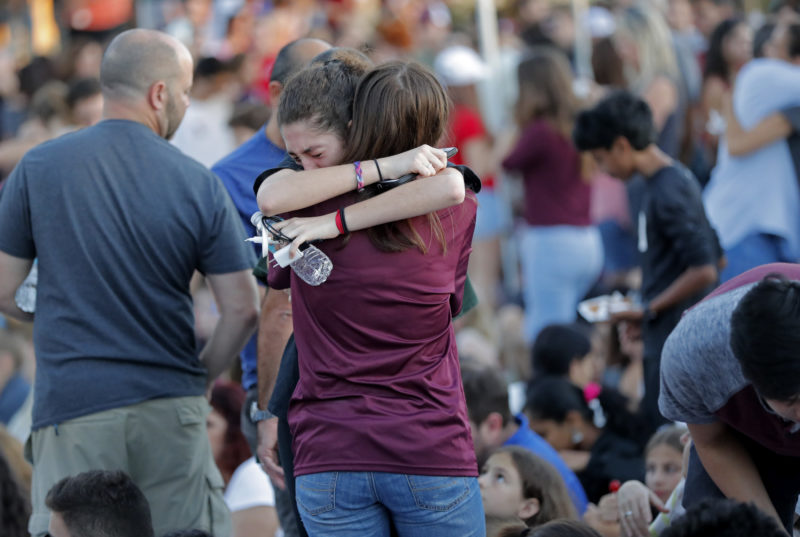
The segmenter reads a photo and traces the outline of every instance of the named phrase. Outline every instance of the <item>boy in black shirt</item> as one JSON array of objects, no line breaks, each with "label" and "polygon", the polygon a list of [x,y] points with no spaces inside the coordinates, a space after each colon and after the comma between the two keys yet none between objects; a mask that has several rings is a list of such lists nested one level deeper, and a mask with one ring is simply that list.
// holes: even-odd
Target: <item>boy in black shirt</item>
[{"label": "boy in black shirt", "polygon": [[665,421],[658,411],[659,371],[661,350],[668,335],[677,324],[683,311],[698,301],[717,282],[720,247],[715,233],[707,220],[698,183],[690,171],[661,151],[655,144],[655,132],[651,110],[644,101],[628,92],[617,92],[604,99],[593,108],[582,112],[577,118],[573,136],[576,147],[581,151],[590,151],[600,167],[611,175],[628,182],[642,273],[642,308],[614,315],[616,320],[624,320],[641,326],[644,345],[644,365],[645,391],[642,407],[648,422],[655,428]]}]

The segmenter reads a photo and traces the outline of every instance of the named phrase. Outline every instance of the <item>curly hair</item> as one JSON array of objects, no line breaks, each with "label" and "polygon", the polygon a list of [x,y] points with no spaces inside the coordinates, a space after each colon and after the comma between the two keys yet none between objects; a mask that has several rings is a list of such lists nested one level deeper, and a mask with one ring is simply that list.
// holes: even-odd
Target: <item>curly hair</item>
[{"label": "curly hair", "polygon": [[708,499],[688,509],[684,516],[673,521],[669,527],[662,532],[661,537],[749,537],[753,536],[766,537],[785,537],[784,530],[778,526],[775,520],[751,503],[745,504],[728,499]]},{"label": "curly hair", "polygon": [[572,520],[555,520],[534,528],[529,528],[518,525],[510,525],[502,529],[495,537],[602,537],[598,532],[582,521]]},{"label": "curly hair", "polygon": [[751,382],[758,393],[765,398],[786,401],[794,400],[800,393],[800,382],[798,378],[800,367],[796,354],[800,338],[800,282],[788,279],[783,274],[771,273],[757,284],[742,298],[731,316],[730,346],[741,367],[744,377]]}]

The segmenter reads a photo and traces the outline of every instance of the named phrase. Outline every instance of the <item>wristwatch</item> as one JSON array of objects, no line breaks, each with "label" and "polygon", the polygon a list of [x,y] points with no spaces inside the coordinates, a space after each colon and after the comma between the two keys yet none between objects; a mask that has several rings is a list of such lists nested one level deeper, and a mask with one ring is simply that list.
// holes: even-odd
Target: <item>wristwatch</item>
[{"label": "wristwatch", "polygon": [[258,407],[257,401],[253,401],[250,408],[250,418],[253,423],[257,423],[274,417],[276,416],[268,410],[263,410]]}]

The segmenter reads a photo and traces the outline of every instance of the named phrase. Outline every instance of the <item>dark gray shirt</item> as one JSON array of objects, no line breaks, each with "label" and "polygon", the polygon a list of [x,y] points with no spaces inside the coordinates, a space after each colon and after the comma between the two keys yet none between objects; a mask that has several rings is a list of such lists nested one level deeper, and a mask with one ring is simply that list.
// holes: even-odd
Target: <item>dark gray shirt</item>
[{"label": "dark gray shirt", "polygon": [[204,394],[206,370],[197,358],[189,282],[195,270],[208,274],[227,273],[251,268],[255,259],[230,198],[216,176],[138,122],[110,120],[59,138],[31,150],[17,166],[0,193],[0,251],[28,260],[37,257],[39,274],[34,335],[37,358],[33,429],[99,411],[157,398]]},{"label": "dark gray shirt", "polygon": [[[630,184],[631,205],[642,269],[642,298],[647,303],[662,292],[689,268],[709,264],[716,265],[720,255],[720,246],[715,232],[711,227],[706,216],[698,182],[684,166],[675,164],[660,169],[650,177],[636,179]],[[678,322],[683,311],[698,301],[709,289],[662,312],[653,320],[645,324],[643,334],[645,349],[645,357],[658,359],[665,339]]]}]

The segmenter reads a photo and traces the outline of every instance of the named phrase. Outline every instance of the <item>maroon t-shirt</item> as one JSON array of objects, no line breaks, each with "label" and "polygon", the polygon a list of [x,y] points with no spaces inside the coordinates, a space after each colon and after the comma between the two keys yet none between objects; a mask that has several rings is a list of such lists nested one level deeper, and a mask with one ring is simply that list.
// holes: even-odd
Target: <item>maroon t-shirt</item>
[{"label": "maroon t-shirt", "polygon": [[530,226],[546,226],[561,225],[584,226],[590,225],[590,207],[591,187],[582,179],[580,156],[570,141],[557,131],[547,121],[539,120],[531,123],[524,128],[516,145],[512,151],[503,161],[503,167],[508,170],[520,172],[524,178],[525,192],[525,219]]},{"label": "maroon t-shirt", "polygon": [[[280,288],[291,284],[293,317],[301,377],[289,407],[289,423],[294,439],[295,475],[301,475],[326,471],[376,471],[428,475],[477,476],[477,466],[469,426],[451,317],[460,311],[477,206],[474,194],[469,191],[463,204],[438,212],[447,244],[445,253],[432,233],[426,216],[413,219],[415,228],[429,246],[427,255],[415,248],[398,253],[384,253],[373,247],[365,231],[354,232],[345,246],[342,237],[316,244],[333,262],[333,270],[325,284],[313,288],[298,278],[290,269],[269,269],[269,287]],[[293,213],[293,217],[327,214],[354,201],[351,194]]]}]

